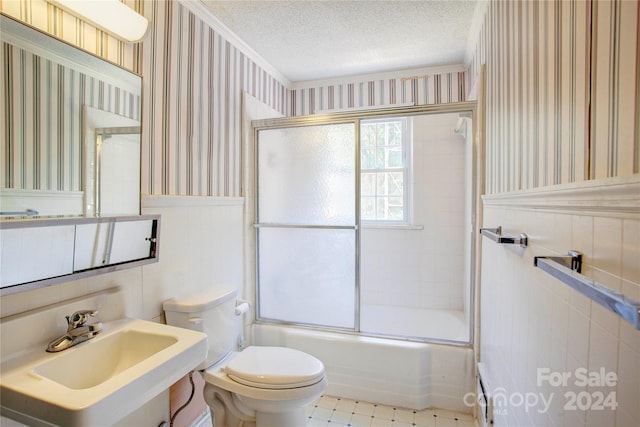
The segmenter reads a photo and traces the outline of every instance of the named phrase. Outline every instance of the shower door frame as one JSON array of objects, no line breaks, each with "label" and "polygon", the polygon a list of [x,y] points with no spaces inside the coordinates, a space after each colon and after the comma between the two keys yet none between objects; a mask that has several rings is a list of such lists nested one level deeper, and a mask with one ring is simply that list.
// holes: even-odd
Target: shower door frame
[{"label": "shower door frame", "polygon": [[[349,119],[337,120],[324,117],[320,120],[296,120],[292,123],[286,118],[257,120],[252,122],[254,133],[253,145],[254,155],[254,186],[255,192],[253,226],[255,230],[254,238],[255,282],[255,294],[256,320],[261,322],[298,326],[322,330],[328,330],[344,332],[357,332],[360,328],[359,298],[360,292],[359,286],[360,272],[359,254],[360,240],[360,195],[359,191],[360,185],[359,167],[360,137],[359,120],[353,118]],[[354,216],[354,225],[311,225],[289,224],[258,223],[259,213],[259,160],[258,135],[260,131],[276,129],[309,127],[327,125],[338,125],[341,124],[354,124],[354,175],[355,179],[354,186],[355,195]],[[259,285],[260,281],[259,266],[260,259],[259,252],[259,228],[319,229],[328,230],[354,230],[354,248],[354,281],[355,285],[354,294],[354,324],[353,328],[334,326],[319,325],[308,323],[287,321],[274,319],[260,318],[260,294]],[[306,115],[305,119],[311,117]],[[262,122],[269,122],[267,125]]]},{"label": "shower door frame", "polygon": [[[255,322],[260,323],[293,326],[322,331],[330,331],[382,338],[471,347],[474,341],[476,302],[475,288],[476,278],[475,266],[476,258],[477,200],[479,196],[476,184],[478,179],[477,172],[478,145],[477,106],[476,100],[454,103],[367,109],[323,114],[254,120],[250,121],[253,131],[254,192],[252,225],[254,229],[253,242],[255,305]],[[474,124],[473,129],[471,154],[472,158],[471,201],[471,218],[465,219],[471,221],[469,284],[468,341],[462,341],[425,337],[412,337],[370,333],[360,331],[360,178],[360,120],[415,116],[432,114],[461,113],[470,112]],[[257,223],[259,205],[258,200],[258,133],[263,130],[321,125],[345,124],[353,122],[355,129],[355,210],[355,226],[316,226],[308,228],[355,229],[355,263],[354,328],[335,327],[264,318],[260,318],[259,265],[258,233],[260,228],[273,227],[273,225]],[[298,228],[307,226],[291,225],[291,227]]]}]

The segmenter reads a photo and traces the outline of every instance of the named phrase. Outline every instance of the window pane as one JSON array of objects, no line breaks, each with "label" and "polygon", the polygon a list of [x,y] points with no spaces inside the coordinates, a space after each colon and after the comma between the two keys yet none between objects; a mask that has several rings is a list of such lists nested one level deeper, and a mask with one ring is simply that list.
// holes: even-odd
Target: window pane
[{"label": "window pane", "polygon": [[403,199],[400,197],[389,197],[389,206],[393,208],[402,208],[403,206]]},{"label": "window pane", "polygon": [[376,220],[376,197],[363,197],[361,200],[361,220]]},{"label": "window pane", "polygon": [[376,148],[361,148],[361,169],[372,169],[376,168]]},{"label": "window pane", "polygon": [[[404,212],[403,199],[396,197],[376,197],[376,220],[390,220],[399,221],[404,220]],[[362,219],[375,219],[373,218],[364,218],[364,215]]]},{"label": "window pane", "polygon": [[377,145],[384,145],[385,137],[385,129],[386,127],[384,123],[378,123],[376,127],[376,133]]},{"label": "window pane", "polygon": [[362,148],[370,148],[376,146],[376,129],[375,125],[363,124],[361,128],[361,144]]},{"label": "window pane", "polygon": [[403,166],[403,160],[402,151],[401,147],[396,147],[392,148],[386,148],[386,162],[385,167],[390,168],[395,168]]},{"label": "window pane", "polygon": [[375,173],[363,173],[361,176],[361,196],[375,196],[376,192],[376,187],[375,183],[376,175]]},{"label": "window pane", "polygon": [[395,220],[399,221],[404,219],[403,216],[403,207],[401,206],[390,206],[389,208],[387,220]]},{"label": "window pane", "polygon": [[378,148],[376,151],[376,163],[375,168],[380,169],[381,169],[385,168],[386,158],[386,150],[383,148]]},{"label": "window pane", "polygon": [[388,174],[384,173],[379,173],[376,180],[377,184],[377,189],[376,194],[380,196],[381,195],[387,195],[388,193],[388,188],[387,184],[388,180]]},{"label": "window pane", "polygon": [[402,131],[401,122],[394,122],[389,125],[388,134],[388,138],[387,143],[388,145],[399,146],[402,144]]},{"label": "window pane", "polygon": [[388,173],[388,190],[387,194],[402,197],[403,191],[403,174],[398,172],[393,173]]}]

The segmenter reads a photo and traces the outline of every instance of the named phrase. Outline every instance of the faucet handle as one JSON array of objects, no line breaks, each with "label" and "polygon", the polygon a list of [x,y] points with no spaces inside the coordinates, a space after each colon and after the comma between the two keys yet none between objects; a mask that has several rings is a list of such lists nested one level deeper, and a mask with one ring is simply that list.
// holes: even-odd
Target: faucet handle
[{"label": "faucet handle", "polygon": [[65,316],[67,320],[68,324],[68,329],[70,330],[76,328],[85,324],[89,315],[93,317],[98,314],[98,310],[81,310],[74,313],[70,316]]}]

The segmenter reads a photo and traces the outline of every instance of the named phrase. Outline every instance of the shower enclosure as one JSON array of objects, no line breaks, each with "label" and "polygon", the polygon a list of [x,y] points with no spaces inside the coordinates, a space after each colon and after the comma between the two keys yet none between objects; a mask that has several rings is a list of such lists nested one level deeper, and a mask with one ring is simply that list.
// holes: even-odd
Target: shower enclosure
[{"label": "shower enclosure", "polygon": [[376,336],[467,345],[471,339],[473,260],[473,164],[474,143],[472,125],[475,103],[452,104],[254,121],[255,157],[256,302],[258,322],[281,323]]}]

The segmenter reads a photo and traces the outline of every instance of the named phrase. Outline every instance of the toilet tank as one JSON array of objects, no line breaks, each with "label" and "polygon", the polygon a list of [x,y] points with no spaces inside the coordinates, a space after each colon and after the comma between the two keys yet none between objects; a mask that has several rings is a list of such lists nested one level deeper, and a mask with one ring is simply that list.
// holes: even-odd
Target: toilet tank
[{"label": "toilet tank", "polygon": [[207,335],[209,349],[206,360],[195,369],[200,370],[205,369],[220,360],[231,351],[236,350],[241,331],[242,321],[241,317],[235,315],[236,298],[237,292],[234,287],[216,287],[208,291],[167,300],[163,305],[167,324],[203,332]]}]

